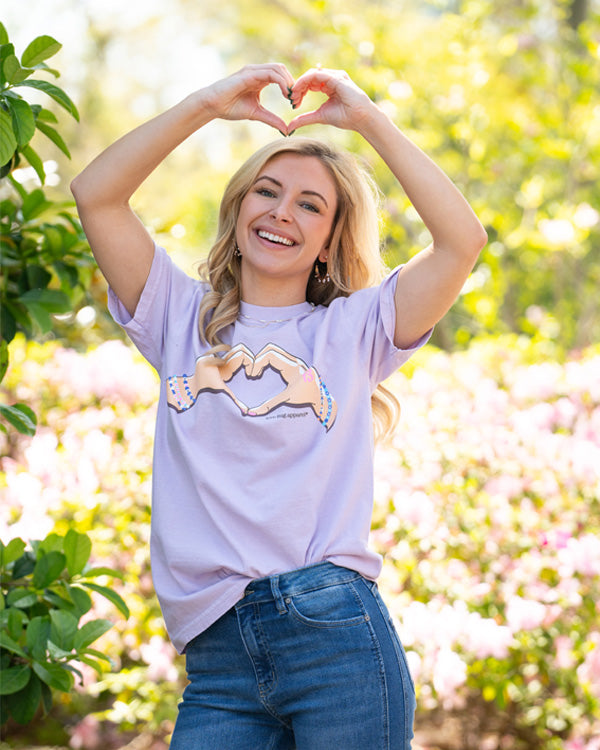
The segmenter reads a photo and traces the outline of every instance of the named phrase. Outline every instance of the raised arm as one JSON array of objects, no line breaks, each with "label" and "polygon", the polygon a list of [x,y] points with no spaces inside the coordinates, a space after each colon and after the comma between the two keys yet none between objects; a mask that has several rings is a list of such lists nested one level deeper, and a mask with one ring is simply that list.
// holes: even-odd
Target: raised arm
[{"label": "raised arm", "polygon": [[395,345],[402,348],[410,346],[442,318],[455,301],[487,240],[487,234],[463,195],[439,167],[397,128],[382,110],[342,71],[313,69],[299,78],[293,88],[291,101],[297,105],[308,91],[323,91],[329,98],[316,112],[300,115],[287,125],[291,129],[314,123],[323,123],[358,132],[373,146],[398,180],[432,236],[432,244],[410,259],[398,276],[395,298],[396,324]]},{"label": "raised arm", "polygon": [[283,64],[248,65],[236,73],[192,94],[175,106],[124,136],[104,151],[72,181],[71,187],[83,226],[98,265],[111,286],[128,311],[133,316],[149,273],[153,257],[153,241],[129,205],[130,197],[169,153],[194,132],[213,119],[245,119],[261,121],[281,131],[286,131],[286,125],[281,119],[261,106],[259,99],[261,90],[270,83],[278,84],[286,98],[293,79]]}]

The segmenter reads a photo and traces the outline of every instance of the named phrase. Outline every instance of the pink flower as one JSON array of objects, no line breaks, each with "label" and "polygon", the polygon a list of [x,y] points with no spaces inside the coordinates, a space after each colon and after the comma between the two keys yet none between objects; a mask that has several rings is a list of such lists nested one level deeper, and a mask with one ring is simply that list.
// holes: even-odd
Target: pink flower
[{"label": "pink flower", "polygon": [[457,689],[466,682],[467,672],[467,665],[460,656],[450,649],[446,648],[441,648],[437,654],[433,676],[433,685],[436,692],[443,701],[445,706],[449,708],[452,703]]},{"label": "pink flower", "polygon": [[546,607],[539,602],[532,600],[528,600],[515,595],[509,598],[506,610],[506,617],[508,626],[513,633],[523,630],[531,630],[539,626],[544,622],[546,615]]},{"label": "pink flower", "polygon": [[100,731],[100,721],[92,715],[87,715],[83,720],[76,725],[70,730],[71,737],[69,745],[76,750],[80,749],[93,750],[100,747],[101,742]]},{"label": "pink flower", "polygon": [[139,649],[142,658],[145,663],[149,665],[147,673],[148,679],[154,682],[164,682],[162,681],[175,682],[178,678],[179,674],[177,669],[173,662],[175,655],[175,650],[169,643],[159,636],[157,635],[151,637],[150,642],[141,644]]}]

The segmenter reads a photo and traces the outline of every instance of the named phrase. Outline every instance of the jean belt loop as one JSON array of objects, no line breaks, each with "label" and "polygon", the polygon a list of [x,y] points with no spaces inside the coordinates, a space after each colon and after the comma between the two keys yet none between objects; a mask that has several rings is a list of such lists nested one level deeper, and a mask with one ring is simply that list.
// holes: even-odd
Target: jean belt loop
[{"label": "jean belt loop", "polygon": [[283,598],[281,592],[279,588],[279,575],[273,575],[270,580],[272,595],[273,595],[276,605],[279,614],[285,614],[288,610]]}]

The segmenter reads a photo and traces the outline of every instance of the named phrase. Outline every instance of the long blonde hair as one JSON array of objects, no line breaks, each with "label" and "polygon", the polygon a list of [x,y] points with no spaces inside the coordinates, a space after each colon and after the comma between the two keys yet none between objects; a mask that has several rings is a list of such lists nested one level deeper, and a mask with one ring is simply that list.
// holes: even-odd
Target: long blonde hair
[{"label": "long blonde hair", "polygon": [[[328,248],[327,270],[331,280],[327,283],[320,283],[310,274],[306,292],[306,301],[327,306],[336,298],[380,282],[386,272],[380,253],[379,220],[379,191],[369,174],[348,154],[320,141],[296,137],[270,143],[258,150],[237,171],[226,186],[220,206],[217,237],[206,259],[200,265],[200,277],[209,283],[210,290],[203,296],[199,313],[199,329],[202,340],[211,346],[210,353],[216,354],[230,349],[219,339],[219,332],[237,319],[241,298],[241,259],[236,253],[236,228],[241,202],[267,163],[276,156],[286,153],[315,157],[328,169],[336,186],[338,204]],[[382,437],[393,430],[399,415],[399,403],[393,394],[380,384],[371,399],[376,437]]]}]

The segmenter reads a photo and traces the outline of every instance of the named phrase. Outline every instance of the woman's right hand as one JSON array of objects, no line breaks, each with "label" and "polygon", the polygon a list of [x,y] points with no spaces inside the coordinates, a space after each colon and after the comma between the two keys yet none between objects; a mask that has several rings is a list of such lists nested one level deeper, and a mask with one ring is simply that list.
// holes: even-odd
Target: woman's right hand
[{"label": "woman's right hand", "polygon": [[261,105],[260,96],[263,89],[270,84],[278,85],[286,101],[295,81],[284,64],[270,63],[268,64],[246,65],[237,72],[201,90],[197,94],[201,99],[203,108],[215,118],[230,120],[253,120],[262,122],[284,133],[287,133],[287,125],[282,119]]}]

